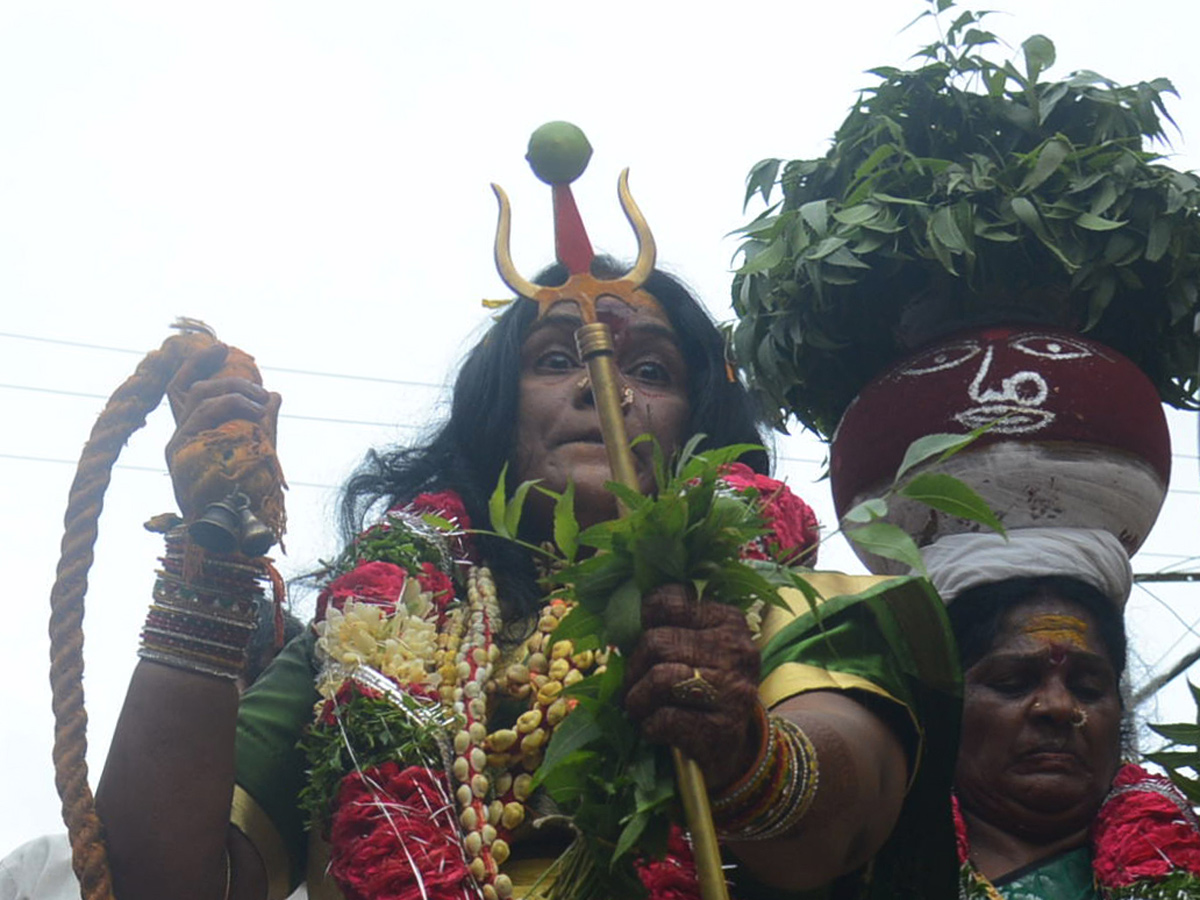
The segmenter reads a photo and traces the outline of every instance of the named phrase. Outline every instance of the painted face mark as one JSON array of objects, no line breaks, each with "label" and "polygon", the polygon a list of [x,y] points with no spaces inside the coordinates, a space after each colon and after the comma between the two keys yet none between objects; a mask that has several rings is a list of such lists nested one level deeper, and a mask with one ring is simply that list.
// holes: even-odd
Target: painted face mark
[{"label": "painted face mark", "polygon": [[920,376],[945,371],[963,364],[983,352],[983,348],[979,342],[972,340],[947,344],[913,358],[898,374],[905,376]]},{"label": "painted face mark", "polygon": [[1083,650],[1087,649],[1088,624],[1076,616],[1044,614],[1031,617],[1022,629],[1022,633],[1032,639],[1048,645],[1050,650],[1051,662],[1057,665],[1065,660],[1068,647]]},{"label": "painted face mark", "polygon": [[[596,320],[609,325],[613,336],[614,346],[619,349],[623,346],[625,340],[627,327],[636,310],[622,298],[615,295],[603,295],[597,299],[596,308]],[[665,315],[655,300],[654,308],[659,317],[665,319]]]},{"label": "painted face mark", "polygon": [[1050,360],[1066,360],[1083,359],[1098,355],[1090,348],[1081,342],[1064,337],[1039,334],[1027,334],[1015,338],[1009,343],[1012,348],[1028,355]]}]

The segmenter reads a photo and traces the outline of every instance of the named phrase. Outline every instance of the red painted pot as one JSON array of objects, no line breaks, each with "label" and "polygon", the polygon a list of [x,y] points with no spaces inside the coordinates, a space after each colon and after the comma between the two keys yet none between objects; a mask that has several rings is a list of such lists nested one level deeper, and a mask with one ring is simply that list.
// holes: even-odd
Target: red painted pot
[{"label": "red painted pot", "polygon": [[[922,349],[872,381],[846,410],[831,445],[831,481],[838,516],[863,500],[885,495],[910,443],[933,432],[964,434],[980,426],[995,423],[977,441],[936,468],[961,479],[981,494],[1007,528],[1050,526],[1104,528],[1116,535],[1131,554],[1142,544],[1161,508],[1170,475],[1170,443],[1162,404],[1152,384],[1131,361],[1110,348],[1065,330],[1022,327],[994,327],[964,332]],[[890,497],[888,519],[906,530],[923,547],[945,534],[981,530],[984,526],[944,514],[912,500]],[[877,572],[902,571],[901,564],[860,553],[866,566]]]}]

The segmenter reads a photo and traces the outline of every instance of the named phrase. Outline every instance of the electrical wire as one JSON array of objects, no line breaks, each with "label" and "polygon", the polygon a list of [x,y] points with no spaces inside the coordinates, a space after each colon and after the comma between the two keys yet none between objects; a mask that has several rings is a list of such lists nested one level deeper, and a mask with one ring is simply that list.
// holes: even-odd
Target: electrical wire
[{"label": "electrical wire", "polygon": [[[78,460],[65,459],[30,455],[14,454],[0,451],[0,459],[77,466]],[[169,474],[165,467],[145,466],[122,463],[118,463],[113,467],[116,469],[149,473],[165,476]],[[339,485],[292,480],[288,479],[288,488],[295,487],[336,490],[340,489]]]},{"label": "electrical wire", "polygon": [[[431,382],[387,378],[346,373],[325,372],[296,368],[262,365],[260,370],[317,377],[372,382],[392,385],[440,390],[444,386]],[[70,347],[144,356],[146,351],[60,339],[6,332],[0,332],[0,337]]]},{"label": "electrical wire", "polygon": [[[285,413],[281,412],[279,418],[323,423],[392,428],[415,431],[420,430],[420,426],[380,421],[350,419]],[[107,395],[27,385],[17,385],[6,383],[0,383],[0,389],[4,389],[101,400],[109,399]]]}]

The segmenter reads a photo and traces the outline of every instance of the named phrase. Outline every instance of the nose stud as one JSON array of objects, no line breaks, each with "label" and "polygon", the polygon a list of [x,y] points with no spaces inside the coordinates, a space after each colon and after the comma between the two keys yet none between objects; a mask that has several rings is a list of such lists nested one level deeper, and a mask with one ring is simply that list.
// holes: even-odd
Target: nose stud
[{"label": "nose stud", "polygon": [[1071,721],[1071,725],[1076,728],[1082,728],[1088,722],[1088,711],[1080,707],[1075,707]]},{"label": "nose stud", "polygon": [[[631,408],[635,401],[635,395],[633,389],[629,385],[625,385],[620,392],[619,406],[623,410]],[[574,386],[577,391],[583,392],[591,389],[590,376],[586,373],[576,381]]]}]

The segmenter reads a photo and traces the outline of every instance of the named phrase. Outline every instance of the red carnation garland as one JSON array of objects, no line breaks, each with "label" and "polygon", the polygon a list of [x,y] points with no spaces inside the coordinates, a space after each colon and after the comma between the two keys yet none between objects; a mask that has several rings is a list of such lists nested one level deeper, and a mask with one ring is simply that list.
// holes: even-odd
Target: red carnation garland
[{"label": "red carnation garland", "polygon": [[393,761],[380,766],[347,775],[341,783],[331,821],[330,837],[331,851],[330,871],[348,900],[455,900],[479,896],[469,871],[444,775],[421,765],[402,767]]},{"label": "red carnation garland", "polygon": [[677,826],[672,826],[668,837],[667,852],[661,860],[649,860],[639,863],[637,867],[638,876],[649,895],[649,900],[701,900],[701,896],[692,847],[682,829]]},{"label": "red carnation garland", "polygon": [[1200,823],[1187,801],[1168,778],[1151,774],[1139,766],[1127,765],[1122,768],[1113,783],[1113,788],[1093,825],[1091,836],[1097,880],[1104,888],[1126,888],[1147,881],[1155,883],[1183,871],[1196,880],[1195,889],[1200,893]]},{"label": "red carnation garland", "polygon": [[330,604],[340,610],[349,599],[381,607],[389,615],[395,612],[396,606],[407,584],[409,575],[405,569],[395,564],[382,561],[360,562],[355,568],[330,582],[321,592],[318,598],[316,616],[317,620],[323,619]]},{"label": "red carnation garland", "polygon": [[721,480],[738,492],[753,490],[758,494],[760,512],[771,532],[753,545],[744,549],[744,556],[755,559],[771,559],[787,565],[805,565],[811,567],[816,564],[820,532],[815,512],[783,482],[758,473],[743,463],[733,463],[722,470]]},{"label": "red carnation garland", "polygon": [[[1200,896],[1200,822],[1186,799],[1168,778],[1150,773],[1139,765],[1127,764],[1119,770],[1110,792],[1094,820],[1090,835],[1093,871],[1104,898],[1143,898]],[[958,855],[968,896],[994,896],[995,890],[969,861],[969,840],[958,800],[954,797],[953,805]]]}]

